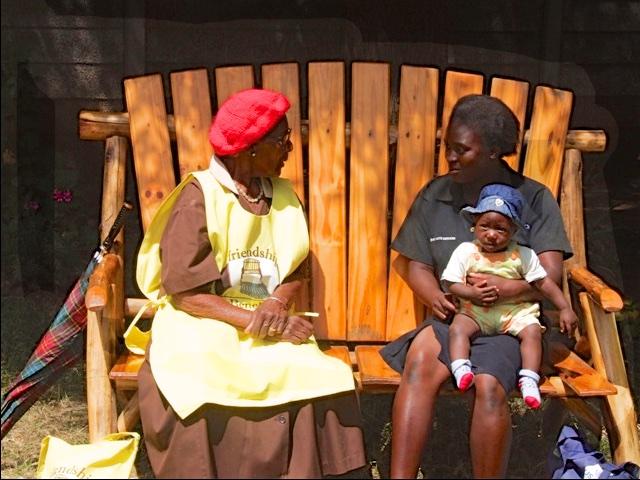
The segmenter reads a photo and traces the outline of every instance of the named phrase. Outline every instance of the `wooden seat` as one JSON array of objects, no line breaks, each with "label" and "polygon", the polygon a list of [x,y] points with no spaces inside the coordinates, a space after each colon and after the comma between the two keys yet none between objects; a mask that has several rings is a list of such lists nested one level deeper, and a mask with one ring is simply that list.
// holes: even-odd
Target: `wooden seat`
[{"label": "wooden seat", "polygon": [[137,382],[138,372],[144,360],[144,356],[138,355],[129,352],[125,352],[119,356],[109,373],[109,378],[115,383],[117,388],[124,390],[133,389],[137,389]]},{"label": "wooden seat", "polygon": [[[297,300],[297,305],[320,313],[314,333],[327,352],[351,365],[359,388],[365,392],[393,392],[401,378],[382,361],[377,351],[386,343],[415,327],[424,315],[424,309],[391,265],[398,256],[388,248],[419,189],[433,177],[447,172],[444,150],[437,148],[454,103],[463,95],[485,91],[509,104],[523,126],[517,152],[507,159],[513,167],[547,186],[558,197],[575,256],[565,263],[565,289],[581,319],[580,331],[591,353],[588,359],[559,346],[552,348],[549,356],[556,371],[540,385],[544,394],[560,398],[595,431],[601,428],[599,417],[583,400],[594,395],[602,398],[616,460],[640,462],[636,418],[615,323],[615,312],[622,308],[621,297],[586,269],[581,175],[582,153],[605,150],[606,136],[602,130],[568,130],[574,95],[568,90],[538,85],[530,92],[528,82],[495,77],[488,82],[479,74],[405,65],[400,71],[399,90],[392,92],[390,64],[379,62],[357,62],[350,65],[350,87],[346,86],[346,65],[342,62],[312,62],[304,66],[289,62],[261,66],[261,86],[282,91],[293,103],[287,115],[294,147],[283,171],[307,207],[311,245],[311,280]],[[124,200],[127,144],[131,144],[142,231],[146,229],[159,205],[186,172],[207,168],[212,151],[206,136],[213,112],[232,92],[255,85],[252,65],[178,71],[169,75],[172,111],[167,113],[162,74],[125,79],[126,112],[80,112],[79,129],[82,139],[105,141],[105,164],[101,224],[108,226]],[[88,291],[87,389],[91,439],[96,439],[117,428],[128,428],[136,421],[134,400],[129,400],[117,422],[117,392],[134,391],[141,357],[116,352],[116,339],[125,319],[134,315],[144,300],[126,297],[136,288],[124,284],[122,235],[109,261],[102,261],[91,281],[103,287]],[[178,172],[174,172],[172,141],[177,152]],[[210,74],[216,100],[210,102]]]},{"label": "wooden seat", "polygon": [[[558,376],[543,379],[540,386],[542,394],[554,397],[567,396],[577,396],[584,397],[593,396],[612,395],[617,392],[616,387],[599,374],[575,353],[566,348],[557,358],[558,362],[553,364],[560,372]],[[379,355],[380,346],[361,346],[355,348],[356,355],[360,377],[361,389],[368,391],[392,391],[399,385],[400,375],[389,367]],[[570,388],[556,388],[558,380]],[[561,349],[560,345],[556,343],[556,349]]]},{"label": "wooden seat", "polygon": [[[599,374],[575,353],[565,348],[561,358],[553,365],[559,370],[560,374],[553,378],[565,383],[571,389],[553,387],[557,382],[545,377],[541,383],[541,394],[554,397],[563,396],[594,396],[611,395],[617,392],[616,387]],[[360,389],[370,393],[377,392],[389,392],[396,389],[400,381],[400,375],[388,366],[379,355],[380,345],[361,345],[355,347],[355,352],[359,377],[358,385]],[[145,357],[126,352],[119,356],[108,376],[118,387],[124,390],[135,388],[138,371]],[[352,366],[352,362],[347,346],[333,346],[322,350],[327,354],[339,359]]]}]

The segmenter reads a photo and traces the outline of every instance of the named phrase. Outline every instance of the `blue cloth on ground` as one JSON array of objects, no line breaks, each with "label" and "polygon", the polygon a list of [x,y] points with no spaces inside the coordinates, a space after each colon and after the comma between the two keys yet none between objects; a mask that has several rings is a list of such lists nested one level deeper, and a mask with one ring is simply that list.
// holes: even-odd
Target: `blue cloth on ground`
[{"label": "blue cloth on ground", "polygon": [[590,447],[579,432],[573,427],[569,425],[564,425],[561,430],[554,449],[549,458],[549,470],[553,479],[602,479],[606,478],[619,479],[638,479],[640,472],[640,467],[632,462],[627,462],[621,465],[617,465],[607,462],[602,453]]}]

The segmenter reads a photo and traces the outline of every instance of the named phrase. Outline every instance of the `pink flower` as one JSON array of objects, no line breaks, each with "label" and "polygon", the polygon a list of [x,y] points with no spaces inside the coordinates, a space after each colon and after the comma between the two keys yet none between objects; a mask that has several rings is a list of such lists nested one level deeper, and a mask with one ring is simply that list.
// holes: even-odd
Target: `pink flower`
[{"label": "pink flower", "polygon": [[73,197],[72,191],[68,189],[62,189],[54,188],[53,194],[53,198],[56,202],[61,203],[68,203],[72,201]]},{"label": "pink flower", "polygon": [[38,201],[32,200],[30,200],[25,203],[24,208],[28,210],[38,211],[41,207],[40,203]]}]

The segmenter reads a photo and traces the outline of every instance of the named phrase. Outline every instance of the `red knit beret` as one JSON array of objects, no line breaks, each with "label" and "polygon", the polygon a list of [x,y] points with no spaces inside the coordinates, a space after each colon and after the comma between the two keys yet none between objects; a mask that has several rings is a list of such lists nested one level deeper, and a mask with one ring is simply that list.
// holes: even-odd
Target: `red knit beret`
[{"label": "red knit beret", "polygon": [[288,99],[281,93],[265,89],[247,89],[238,92],[227,99],[220,107],[212,122],[209,132],[209,140],[215,153],[220,156],[233,155],[246,149],[258,141],[272,129],[282,118],[291,105]]}]

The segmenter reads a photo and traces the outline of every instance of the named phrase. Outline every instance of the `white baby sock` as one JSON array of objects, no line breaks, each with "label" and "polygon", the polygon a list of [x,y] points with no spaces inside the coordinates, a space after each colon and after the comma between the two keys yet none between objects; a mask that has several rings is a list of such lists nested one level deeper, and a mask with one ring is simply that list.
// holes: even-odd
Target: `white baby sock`
[{"label": "white baby sock", "polygon": [[536,372],[526,369],[521,369],[519,372],[520,379],[519,380],[519,385],[523,398],[528,406],[533,409],[539,408],[541,404],[541,399],[538,384],[540,377]]},{"label": "white baby sock", "polygon": [[471,369],[471,364],[469,359],[458,359],[451,362],[451,370],[455,378],[458,389],[465,391],[473,385],[474,375]]}]

